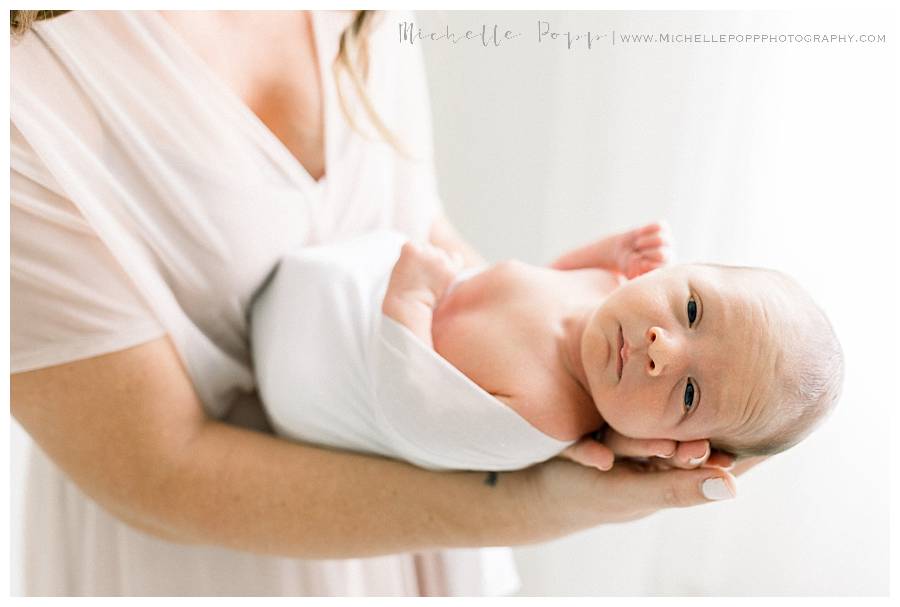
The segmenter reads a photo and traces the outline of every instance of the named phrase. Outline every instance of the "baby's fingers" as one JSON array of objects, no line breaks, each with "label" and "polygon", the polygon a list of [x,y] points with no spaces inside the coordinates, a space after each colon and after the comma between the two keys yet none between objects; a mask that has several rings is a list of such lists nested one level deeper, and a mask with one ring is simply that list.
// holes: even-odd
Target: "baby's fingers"
[{"label": "baby's fingers", "polygon": [[645,236],[655,234],[668,229],[667,223],[663,221],[659,221],[650,223],[635,229],[633,233],[637,236]]},{"label": "baby's fingers", "polygon": [[641,251],[639,255],[641,260],[652,262],[659,264],[663,263],[667,257],[666,253],[664,249],[650,249],[652,250]]},{"label": "baby's fingers", "polygon": [[563,451],[559,456],[588,467],[593,467],[605,471],[611,469],[614,463],[615,455],[608,447],[591,437],[587,437],[580,440]]},{"label": "baby's fingers", "polygon": [[635,240],[635,249],[639,251],[643,251],[647,249],[657,249],[666,245],[667,241],[661,236],[655,233],[654,235],[642,236]]},{"label": "baby's fingers", "polygon": [[663,265],[663,262],[651,260],[641,256],[632,258],[626,265],[625,274],[628,279],[632,279],[655,269]]}]

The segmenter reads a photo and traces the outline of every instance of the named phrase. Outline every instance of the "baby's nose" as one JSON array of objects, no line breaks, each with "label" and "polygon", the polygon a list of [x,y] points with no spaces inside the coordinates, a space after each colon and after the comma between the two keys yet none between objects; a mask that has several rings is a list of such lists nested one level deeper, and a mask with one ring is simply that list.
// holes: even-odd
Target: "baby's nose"
[{"label": "baby's nose", "polygon": [[648,358],[646,365],[648,374],[654,377],[658,376],[665,372],[675,372],[677,367],[683,363],[682,348],[681,341],[671,334],[660,327],[654,326],[647,330],[646,337],[648,344]]}]

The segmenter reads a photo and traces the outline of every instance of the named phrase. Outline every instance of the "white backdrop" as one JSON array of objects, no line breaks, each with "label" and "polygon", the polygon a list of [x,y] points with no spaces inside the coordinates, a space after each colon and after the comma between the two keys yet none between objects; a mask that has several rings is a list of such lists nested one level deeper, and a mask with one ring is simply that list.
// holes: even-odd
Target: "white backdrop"
[{"label": "white backdrop", "polygon": [[[889,411],[896,406],[897,311],[896,44],[892,20],[878,13],[697,12],[491,13],[418,13],[424,31],[480,29],[482,24],[523,32],[523,37],[495,48],[472,42],[423,41],[431,89],[440,184],[447,211],[458,227],[491,260],[514,257],[543,264],[567,248],[612,231],[664,216],[673,227],[680,261],[706,261],[775,267],[795,276],[827,311],[841,340],[847,363],[844,398],[829,422],[804,443],[739,478],[739,499],[684,511],[667,511],[635,523],[603,527],[558,541],[516,550],[525,595],[606,595],[883,595],[888,593]],[[583,45],[568,51],[564,41],[536,43],[539,18],[559,32],[634,33],[887,34],[887,43],[627,45],[600,40],[589,52]]]},{"label": "white backdrop", "polygon": [[[423,42],[431,87],[439,175],[447,212],[466,236],[490,259],[512,257],[543,264],[565,249],[608,232],[664,216],[672,224],[681,261],[703,260],[775,267],[795,275],[826,309],[843,343],[848,366],[843,402],[826,426],[801,445],[740,478],[739,499],[685,511],[664,512],[636,523],[603,527],[540,546],[516,549],[525,594],[882,595],[888,593],[889,409],[899,404],[891,373],[896,374],[897,247],[896,136],[896,73],[892,21],[879,14],[747,13],[452,13],[419,13],[424,29],[462,31],[496,23],[526,35],[498,48],[482,48],[473,43]],[[700,45],[627,45],[598,41],[590,51],[536,42],[537,19],[548,21],[555,31],[592,29],[598,33],[887,33],[888,44]],[[13,535],[12,594],[19,594],[15,533],[20,515],[21,471],[14,466],[11,481]],[[11,449],[18,463],[26,439],[13,422]]]}]

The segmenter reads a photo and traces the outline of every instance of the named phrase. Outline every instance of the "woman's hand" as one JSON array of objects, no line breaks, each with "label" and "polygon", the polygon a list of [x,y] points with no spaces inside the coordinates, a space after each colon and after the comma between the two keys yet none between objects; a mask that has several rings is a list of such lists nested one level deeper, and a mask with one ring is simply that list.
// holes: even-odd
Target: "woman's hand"
[{"label": "woman's hand", "polygon": [[680,442],[664,439],[635,439],[620,434],[607,426],[604,430],[584,437],[564,451],[560,456],[582,465],[605,471],[611,470],[617,458],[632,458],[656,469],[676,468],[691,469],[706,465],[728,468],[734,465],[734,457],[724,452],[711,450],[707,440]]},{"label": "woman's hand", "polygon": [[545,540],[602,524],[624,522],[644,517],[661,509],[676,507],[687,507],[734,497],[736,493],[735,478],[726,470],[719,468],[653,470],[638,462],[626,460],[620,461],[608,472],[602,472],[557,458],[529,470],[534,488],[535,497],[530,507],[536,509],[526,514],[534,523],[533,533],[546,534]]}]

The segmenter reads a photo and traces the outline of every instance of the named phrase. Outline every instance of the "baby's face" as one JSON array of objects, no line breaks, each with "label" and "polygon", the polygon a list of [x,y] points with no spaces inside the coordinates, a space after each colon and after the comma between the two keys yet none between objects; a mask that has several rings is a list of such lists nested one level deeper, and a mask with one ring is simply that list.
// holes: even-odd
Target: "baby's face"
[{"label": "baby's face", "polygon": [[762,305],[766,288],[761,279],[722,268],[691,265],[680,265],[656,270],[629,282],[613,292],[593,314],[586,327],[581,344],[585,372],[595,404],[605,421],[619,433],[636,438],[662,438],[683,441],[721,437],[740,437],[758,426],[772,395],[766,378],[773,377],[779,352],[767,321],[771,306]]}]

